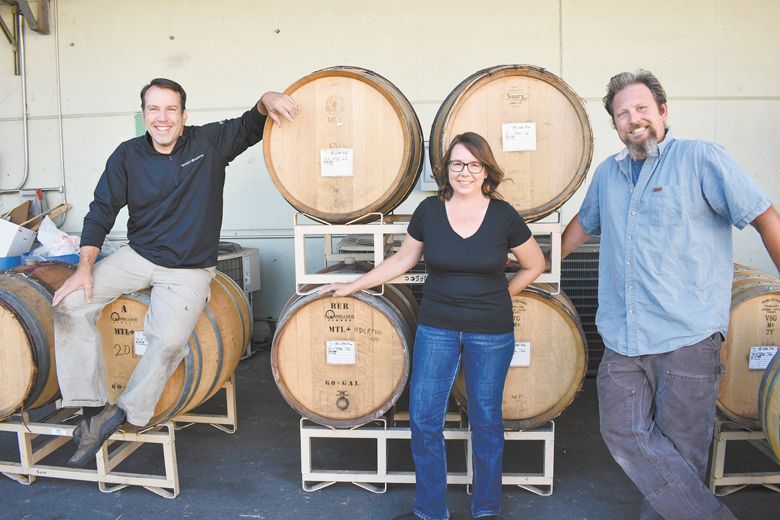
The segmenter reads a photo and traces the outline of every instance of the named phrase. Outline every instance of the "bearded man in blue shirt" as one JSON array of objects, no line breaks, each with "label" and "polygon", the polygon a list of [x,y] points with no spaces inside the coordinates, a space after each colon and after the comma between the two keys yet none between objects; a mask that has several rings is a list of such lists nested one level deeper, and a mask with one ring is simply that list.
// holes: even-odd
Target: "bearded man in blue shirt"
[{"label": "bearded man in blue shirt", "polygon": [[562,239],[562,256],[568,255],[592,235],[600,235],[599,304],[596,322],[606,347],[597,378],[601,432],[612,456],[644,495],[640,519],[734,519],[734,514],[703,485],[715,417],[720,368],[719,349],[728,327],[733,264],[731,226],[741,229],[750,224],[758,231],[775,265],[780,267],[780,215],[755,183],[721,146],[707,142],[676,139],[666,124],[669,113],[665,91],[652,72],[620,73],[611,79],[603,103],[626,149],[602,162],[596,171],[580,211],[567,226]]}]

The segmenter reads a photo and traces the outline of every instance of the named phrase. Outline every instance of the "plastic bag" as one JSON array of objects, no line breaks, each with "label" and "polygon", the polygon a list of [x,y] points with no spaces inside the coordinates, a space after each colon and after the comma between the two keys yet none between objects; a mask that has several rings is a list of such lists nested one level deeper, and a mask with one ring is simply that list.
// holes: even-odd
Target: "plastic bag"
[{"label": "plastic bag", "polygon": [[41,243],[41,247],[34,249],[30,254],[34,256],[47,257],[68,255],[78,253],[80,241],[80,237],[76,236],[71,236],[60,230],[47,215],[43,220],[38,231],[37,240]]}]

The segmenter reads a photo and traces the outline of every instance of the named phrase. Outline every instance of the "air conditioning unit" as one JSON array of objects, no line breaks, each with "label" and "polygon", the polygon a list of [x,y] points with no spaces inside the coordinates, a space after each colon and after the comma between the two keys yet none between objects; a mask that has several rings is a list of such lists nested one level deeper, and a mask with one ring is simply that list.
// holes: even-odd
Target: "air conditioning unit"
[{"label": "air conditioning unit", "polygon": [[261,286],[260,270],[259,249],[255,248],[241,248],[234,252],[220,254],[218,257],[217,270],[227,275],[240,286],[249,299],[252,292],[260,290]]}]

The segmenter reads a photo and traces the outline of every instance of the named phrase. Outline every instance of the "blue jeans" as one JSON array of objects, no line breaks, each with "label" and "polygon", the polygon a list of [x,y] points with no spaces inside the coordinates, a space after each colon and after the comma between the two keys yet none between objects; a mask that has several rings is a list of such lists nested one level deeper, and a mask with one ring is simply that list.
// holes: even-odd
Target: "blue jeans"
[{"label": "blue jeans", "polygon": [[599,369],[597,382],[601,433],[613,457],[642,493],[644,499],[639,516],[641,520],[659,519],[676,520],[735,519],[730,510],[715,497],[704,484],[710,445],[713,433],[720,368],[719,355],[721,336],[717,333],[699,342],[667,353],[630,357],[606,349]]},{"label": "blue jeans", "polygon": [[420,325],[417,330],[414,348],[410,401],[411,443],[416,475],[416,493],[414,513],[424,520],[438,520],[450,518],[446,504],[446,454],[443,430],[448,399],[462,356],[468,399],[468,413],[472,431],[473,461],[473,474],[472,514],[475,518],[500,514],[504,428],[502,416],[502,399],[505,380],[514,349],[514,332],[495,334],[471,333]]}]

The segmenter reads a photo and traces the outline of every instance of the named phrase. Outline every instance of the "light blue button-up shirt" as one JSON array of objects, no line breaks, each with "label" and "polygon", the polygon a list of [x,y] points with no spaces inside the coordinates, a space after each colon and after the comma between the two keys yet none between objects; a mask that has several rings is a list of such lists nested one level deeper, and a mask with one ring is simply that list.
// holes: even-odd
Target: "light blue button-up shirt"
[{"label": "light blue button-up shirt", "polygon": [[678,140],[668,131],[659,146],[657,155],[646,158],[635,186],[632,181],[630,159],[627,149],[605,160],[597,169],[578,216],[581,224],[589,235],[601,235],[599,271],[599,303],[596,324],[606,346],[621,354],[631,356],[668,352],[700,341],[717,331],[727,334],[733,272],[731,225],[741,229],[770,207],[770,201],[740,166],[717,144],[701,141]]}]

